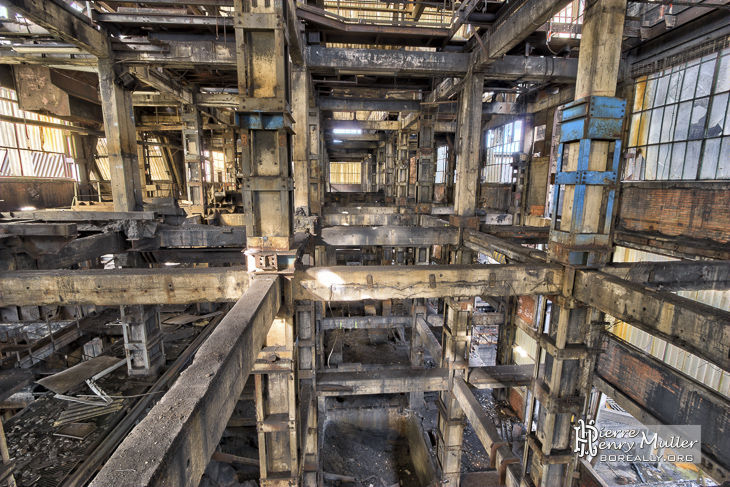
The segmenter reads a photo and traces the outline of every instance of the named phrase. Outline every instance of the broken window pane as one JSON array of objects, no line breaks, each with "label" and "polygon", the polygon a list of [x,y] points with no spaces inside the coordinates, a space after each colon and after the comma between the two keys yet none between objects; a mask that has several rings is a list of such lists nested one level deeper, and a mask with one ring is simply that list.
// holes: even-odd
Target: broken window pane
[{"label": "broken window pane", "polygon": [[688,142],[684,166],[683,179],[697,179],[697,172],[699,164],[702,142],[699,141]]},{"label": "broken window pane", "polygon": [[716,138],[714,139],[709,139],[705,141],[705,149],[702,158],[702,162],[700,176],[701,179],[714,179],[717,171],[717,165],[720,148],[721,139]]}]

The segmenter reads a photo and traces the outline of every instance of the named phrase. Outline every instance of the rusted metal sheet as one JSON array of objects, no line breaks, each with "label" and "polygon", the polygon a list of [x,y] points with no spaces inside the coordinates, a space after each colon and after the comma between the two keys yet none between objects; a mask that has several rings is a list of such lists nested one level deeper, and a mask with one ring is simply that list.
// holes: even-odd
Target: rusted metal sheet
[{"label": "rusted metal sheet", "polygon": [[65,207],[70,207],[73,201],[74,193],[74,180],[67,180],[23,177],[12,177],[8,178],[0,178],[0,211],[18,211],[22,208],[31,207],[38,209]]}]

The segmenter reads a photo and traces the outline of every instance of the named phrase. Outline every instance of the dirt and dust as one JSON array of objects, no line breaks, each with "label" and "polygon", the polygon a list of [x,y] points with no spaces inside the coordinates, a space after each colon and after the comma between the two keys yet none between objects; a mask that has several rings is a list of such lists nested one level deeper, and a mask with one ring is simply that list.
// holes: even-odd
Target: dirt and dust
[{"label": "dirt and dust", "polygon": [[[393,430],[385,430],[363,429],[353,425],[334,421],[326,428],[323,452],[323,467],[325,472],[353,477],[357,480],[355,485],[359,487],[389,487],[396,484],[406,487],[421,487],[413,464],[407,439]],[[326,481],[325,487],[339,487],[340,481]]]}]

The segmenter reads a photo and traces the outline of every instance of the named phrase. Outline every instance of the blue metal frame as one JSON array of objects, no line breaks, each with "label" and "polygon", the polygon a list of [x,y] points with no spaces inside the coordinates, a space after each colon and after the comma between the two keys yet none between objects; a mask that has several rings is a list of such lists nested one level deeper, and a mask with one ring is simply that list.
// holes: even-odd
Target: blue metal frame
[{"label": "blue metal frame", "polygon": [[[621,149],[621,140],[626,101],[617,97],[584,97],[565,106],[562,115],[561,135],[557,163],[557,170],[553,201],[553,218],[551,224],[550,241],[568,251],[569,265],[600,265],[606,258],[606,248],[611,246],[608,240],[611,224]],[[576,230],[582,226],[584,215],[587,186],[604,186],[608,192],[607,197],[607,215],[602,233],[594,234],[580,233]],[[591,147],[594,140],[615,141],[612,164],[609,171],[590,171],[589,167]],[[568,231],[556,229],[557,212],[561,185],[574,185],[571,227]],[[564,147],[566,143],[579,143],[576,171],[563,171]]]}]

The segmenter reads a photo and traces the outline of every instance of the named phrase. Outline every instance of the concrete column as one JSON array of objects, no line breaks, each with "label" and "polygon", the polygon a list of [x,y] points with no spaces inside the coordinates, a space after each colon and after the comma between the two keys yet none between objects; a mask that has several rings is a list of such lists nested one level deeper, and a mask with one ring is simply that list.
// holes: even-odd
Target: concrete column
[{"label": "concrete column", "polygon": [[421,204],[430,205],[433,201],[436,165],[436,155],[434,145],[434,129],[432,116],[422,114],[419,121],[420,127],[418,141],[417,164],[416,204]]},{"label": "concrete column", "polygon": [[397,132],[392,133],[386,141],[385,166],[385,176],[384,180],[385,190],[385,203],[394,203],[395,199],[395,149],[394,145],[397,141]]},{"label": "concrete column", "polygon": [[409,195],[410,163],[409,139],[410,131],[397,131],[397,148],[395,164],[395,203],[399,206],[406,206]]},{"label": "concrete column", "polygon": [[143,205],[142,189],[138,163],[134,113],[130,91],[125,89],[117,80],[120,74],[120,67],[116,65],[113,58],[98,59],[99,83],[99,88],[102,105],[112,189],[114,204],[114,211],[124,212],[128,211],[141,210]]},{"label": "concrete column", "polygon": [[[439,403],[437,459],[442,471],[441,485],[448,487],[458,487],[460,483],[463,434],[466,421],[464,413],[450,389],[439,393]],[[453,377],[464,377],[469,363],[471,324],[471,316],[474,302],[473,298],[469,299],[456,299],[446,298],[445,303],[445,315],[442,342],[443,352],[443,367],[449,369]]]},{"label": "concrete column", "polygon": [[237,130],[232,125],[223,131],[223,137],[224,159],[228,182],[232,182],[236,180],[236,176],[239,172],[239,170],[236,149],[236,143],[238,136]]},{"label": "concrete column", "polygon": [[[241,132],[241,156],[242,190],[250,270],[260,266],[260,262],[267,262],[262,272],[278,272],[269,266],[270,259],[277,260],[280,253],[289,251],[293,243],[294,203],[309,213],[308,92],[307,72],[296,67],[292,80],[288,52],[285,2],[253,2],[234,0],[234,7],[239,93],[238,121]],[[298,396],[300,387],[295,371],[299,365],[294,347],[298,332],[295,326],[295,304],[287,291],[278,315],[270,328],[263,351],[262,370],[255,371],[256,411],[261,487],[301,485]],[[266,19],[265,25],[274,26],[263,30],[260,23],[247,25],[257,17]],[[274,356],[281,367],[266,368],[266,363],[273,363]],[[292,130],[297,134],[293,141]]]},{"label": "concrete column", "polygon": [[303,210],[306,216],[310,214],[309,202],[310,198],[310,181],[309,150],[309,75],[305,66],[292,66],[292,114],[295,124],[295,133],[292,137],[292,152],[294,171],[294,206],[297,211]]},{"label": "concrete column", "polygon": [[[422,367],[424,362],[424,346],[421,338],[417,330],[417,320],[420,318],[425,319],[427,314],[427,307],[424,299],[418,299],[413,302],[411,315],[413,319],[411,328],[410,351],[410,363],[412,367]],[[410,393],[410,409],[421,409],[424,405],[424,393],[421,391]]]},{"label": "concrete column", "polygon": [[157,306],[139,305],[121,307],[124,341],[129,375],[155,375],[165,360],[161,328]]},{"label": "concrete column", "polygon": [[[544,373],[538,375],[533,388],[533,397],[537,397],[540,404],[536,435],[527,439],[531,449],[531,478],[537,486],[571,485],[575,482],[572,475],[577,467],[570,452],[571,421],[585,416],[591,388],[590,379],[594,362],[591,352],[597,342],[599,327],[593,323],[602,319],[600,313],[585,307],[579,307],[570,297],[571,291],[569,275],[563,297],[559,296],[554,300],[548,336],[544,338],[555,346],[552,353],[546,347]],[[614,96],[617,82],[626,0],[605,0],[587,2],[583,27],[576,90],[576,100],[589,96]],[[557,229],[572,240],[580,234],[610,234],[611,215],[607,215],[604,200],[605,187],[600,185],[586,186],[581,209],[575,185],[566,185],[562,207],[562,219],[551,231],[549,256],[558,262],[575,264],[576,254],[582,251],[563,244],[558,240]],[[612,161],[609,157],[610,140],[590,140],[588,171],[611,171]],[[563,171],[576,171],[578,167],[578,155],[582,142],[566,143],[563,147]],[[556,353],[570,345],[585,348],[585,353],[579,358],[558,358]],[[575,219],[574,208],[580,208],[580,214]],[[594,266],[602,264],[598,261],[593,262]],[[610,232],[603,232],[607,226]]]},{"label": "concrete column", "polygon": [[205,190],[206,184],[204,165],[202,119],[198,108],[194,105],[183,105],[181,111],[181,116],[183,124],[183,129],[182,133],[185,158],[185,163],[188,175],[187,186],[187,198],[191,203],[191,210],[193,214],[205,214],[206,196]]},{"label": "concrete column", "polygon": [[479,178],[479,159],[482,135],[481,122],[482,115],[481,110],[484,81],[484,76],[480,74],[473,74],[462,81],[463,87],[461,93],[457,118],[456,165],[456,174],[454,196],[454,213],[461,217],[474,217],[477,205]]}]

